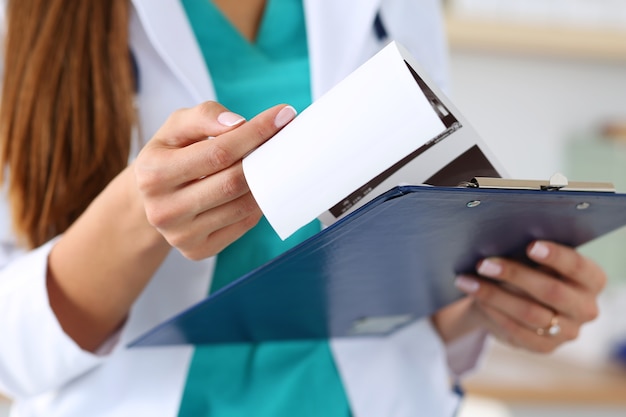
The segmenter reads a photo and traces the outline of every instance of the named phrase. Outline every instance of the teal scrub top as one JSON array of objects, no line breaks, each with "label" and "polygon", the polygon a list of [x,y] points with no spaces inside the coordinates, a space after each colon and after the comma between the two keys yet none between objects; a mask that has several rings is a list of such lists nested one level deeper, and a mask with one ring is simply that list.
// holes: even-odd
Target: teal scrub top
[{"label": "teal scrub top", "polygon": [[[346,417],[352,414],[327,341],[295,341],[257,344],[233,344],[196,347],[189,369],[179,411],[179,417],[232,417],[236,416],[275,417]],[[229,109],[249,119],[265,109],[280,103],[289,103],[300,112],[311,103],[309,63],[303,6],[301,0],[268,0],[255,42],[246,40],[210,0],[181,0],[210,72],[218,101]],[[282,253],[320,230],[320,224],[315,220],[285,241],[281,241],[264,218],[257,225],[241,238],[219,253],[210,291],[214,291]]]}]

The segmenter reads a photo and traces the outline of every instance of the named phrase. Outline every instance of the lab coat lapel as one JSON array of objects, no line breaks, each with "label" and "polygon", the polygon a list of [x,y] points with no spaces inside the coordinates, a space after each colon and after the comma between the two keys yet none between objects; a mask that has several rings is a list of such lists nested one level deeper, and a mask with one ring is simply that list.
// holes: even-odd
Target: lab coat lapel
[{"label": "lab coat lapel", "polygon": [[[382,0],[304,0],[310,58],[313,97],[317,98],[341,80],[368,58],[371,41],[367,36],[372,34],[373,22]],[[199,102],[215,96],[208,70],[182,6],[179,0],[133,0],[137,13],[146,33],[168,66],[194,97],[195,101]],[[352,45],[349,49],[340,45]]]},{"label": "lab coat lapel", "polygon": [[[304,0],[311,70],[313,97],[317,98],[344,78],[366,59],[371,51],[371,36],[375,17],[380,7],[381,0]],[[344,46],[350,44],[350,49]]]},{"label": "lab coat lapel", "polygon": [[196,102],[200,102],[215,96],[214,91],[205,62],[180,0],[133,0],[132,2],[143,27],[154,46],[168,66],[191,94]]}]

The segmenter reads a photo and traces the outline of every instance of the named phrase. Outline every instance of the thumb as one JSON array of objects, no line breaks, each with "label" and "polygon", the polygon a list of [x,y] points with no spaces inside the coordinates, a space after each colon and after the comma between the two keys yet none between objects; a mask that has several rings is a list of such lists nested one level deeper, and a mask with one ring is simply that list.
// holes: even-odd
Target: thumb
[{"label": "thumb", "polygon": [[170,116],[156,133],[151,141],[158,145],[175,148],[179,148],[184,147],[196,142],[204,140],[208,137],[217,136],[227,132],[239,126],[245,121],[244,117],[230,111],[220,104],[213,101],[207,101],[191,108],[181,109],[174,112]]}]

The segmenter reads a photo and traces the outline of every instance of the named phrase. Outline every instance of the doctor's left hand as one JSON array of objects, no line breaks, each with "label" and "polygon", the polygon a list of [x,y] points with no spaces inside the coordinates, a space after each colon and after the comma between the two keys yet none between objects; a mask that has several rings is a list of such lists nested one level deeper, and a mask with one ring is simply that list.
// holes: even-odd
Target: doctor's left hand
[{"label": "doctor's left hand", "polygon": [[466,293],[468,297],[438,312],[434,317],[434,323],[445,341],[450,341],[471,329],[483,328],[500,340],[510,345],[531,351],[545,353],[551,352],[564,343],[578,337],[581,326],[597,317],[598,311],[597,297],[604,287],[607,279],[601,268],[590,259],[582,255],[574,249],[551,242],[537,241],[528,245],[527,254],[538,266],[534,267],[503,258],[487,258],[477,264],[477,275],[464,275],[457,278],[457,287]]}]

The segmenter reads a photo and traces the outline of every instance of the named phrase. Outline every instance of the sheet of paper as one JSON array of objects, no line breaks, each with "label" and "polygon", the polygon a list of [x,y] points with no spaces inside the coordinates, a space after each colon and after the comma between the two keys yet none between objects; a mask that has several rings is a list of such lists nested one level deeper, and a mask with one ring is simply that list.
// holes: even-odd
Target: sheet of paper
[{"label": "sheet of paper", "polygon": [[391,43],[309,107],[274,137],[246,157],[243,162],[244,172],[252,193],[269,222],[281,238],[285,239],[298,229],[316,218],[357,189],[407,155],[446,130],[444,125],[416,82],[396,44]]}]

